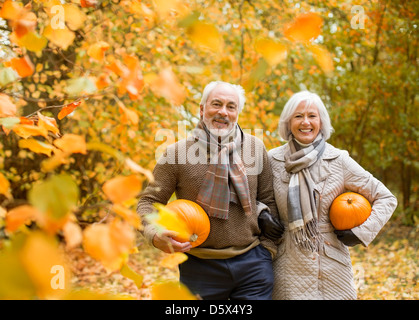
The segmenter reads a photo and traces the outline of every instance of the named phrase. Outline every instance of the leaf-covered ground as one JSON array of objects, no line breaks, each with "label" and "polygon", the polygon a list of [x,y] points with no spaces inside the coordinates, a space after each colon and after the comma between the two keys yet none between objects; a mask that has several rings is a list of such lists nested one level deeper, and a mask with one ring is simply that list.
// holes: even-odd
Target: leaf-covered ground
[{"label": "leaf-covered ground", "polygon": [[[350,249],[351,253],[356,285],[358,289],[358,299],[369,300],[407,299],[414,300],[419,299],[419,287],[418,283],[419,273],[418,258],[417,254],[419,242],[417,234],[418,228],[402,226],[395,222],[387,224],[370,246],[366,248],[359,246]],[[166,255],[155,249],[151,248],[140,239],[139,244],[139,253],[131,255],[128,265],[139,274],[143,275],[143,284],[139,289],[133,281],[124,277],[118,272],[107,272],[100,263],[90,257],[80,249],[74,249],[68,253],[71,259],[73,275],[73,286],[92,290],[96,292],[123,295],[136,299],[151,299],[150,287],[154,282],[169,279],[177,279],[178,275],[177,268],[172,269],[161,266],[160,262]]]}]

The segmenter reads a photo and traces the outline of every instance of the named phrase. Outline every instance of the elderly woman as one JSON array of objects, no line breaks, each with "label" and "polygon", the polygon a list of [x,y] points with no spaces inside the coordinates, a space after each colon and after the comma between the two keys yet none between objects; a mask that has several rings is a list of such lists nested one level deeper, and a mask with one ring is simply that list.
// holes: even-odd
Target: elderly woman
[{"label": "elderly woman", "polygon": [[[287,103],[280,117],[279,132],[282,138],[289,143],[270,150],[269,157],[273,172],[275,197],[281,220],[287,228],[279,244],[277,256],[273,263],[275,279],[273,299],[356,299],[356,291],[348,246],[359,244],[368,246],[391,216],[397,205],[397,201],[393,194],[379,181],[352,159],[347,152],[336,148],[326,142],[333,131],[328,113],[319,95],[306,91],[302,91],[293,95]],[[371,216],[361,225],[350,230],[336,231],[329,220],[329,209],[334,199],[346,190],[362,194],[372,205]]]}]

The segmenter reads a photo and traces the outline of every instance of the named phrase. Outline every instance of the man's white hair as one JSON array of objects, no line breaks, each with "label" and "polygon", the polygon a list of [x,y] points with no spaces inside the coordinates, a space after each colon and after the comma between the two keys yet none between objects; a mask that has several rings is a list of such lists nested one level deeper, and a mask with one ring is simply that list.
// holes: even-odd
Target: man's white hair
[{"label": "man's white hair", "polygon": [[280,116],[278,132],[283,140],[288,141],[289,137],[291,133],[290,124],[290,120],[300,103],[306,102],[306,108],[313,104],[317,106],[319,113],[321,124],[321,131],[325,140],[329,139],[334,130],[331,124],[330,118],[326,107],[320,97],[316,94],[309,91],[300,91],[302,92],[295,93],[288,101],[285,105],[283,110]]},{"label": "man's white hair", "polygon": [[202,98],[200,104],[204,106],[205,107],[208,97],[212,91],[213,90],[220,84],[224,84],[228,85],[234,89],[238,96],[239,102],[238,111],[241,112],[244,106],[246,100],[245,95],[245,91],[242,86],[222,81],[213,81],[206,85],[206,86],[203,91]]}]

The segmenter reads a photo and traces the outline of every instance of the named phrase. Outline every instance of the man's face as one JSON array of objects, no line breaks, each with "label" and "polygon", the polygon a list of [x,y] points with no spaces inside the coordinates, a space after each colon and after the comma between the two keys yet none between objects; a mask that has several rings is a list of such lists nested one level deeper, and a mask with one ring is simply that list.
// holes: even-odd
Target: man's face
[{"label": "man's face", "polygon": [[235,90],[226,84],[220,84],[216,87],[215,87],[209,95],[205,105],[206,106],[200,105],[200,115],[208,129],[215,135],[222,136],[228,133],[236,124],[238,120],[239,108],[239,99]]}]

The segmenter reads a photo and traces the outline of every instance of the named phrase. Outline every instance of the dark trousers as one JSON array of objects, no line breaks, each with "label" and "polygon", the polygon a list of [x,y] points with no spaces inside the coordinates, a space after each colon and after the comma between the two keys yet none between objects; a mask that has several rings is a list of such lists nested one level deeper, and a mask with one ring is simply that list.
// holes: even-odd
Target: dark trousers
[{"label": "dark trousers", "polygon": [[273,276],[271,253],[260,244],[254,248],[243,254],[229,259],[201,259],[188,254],[188,260],[179,265],[180,275],[180,281],[184,284],[194,293],[206,300],[222,300],[226,299],[243,300],[272,300]]}]

